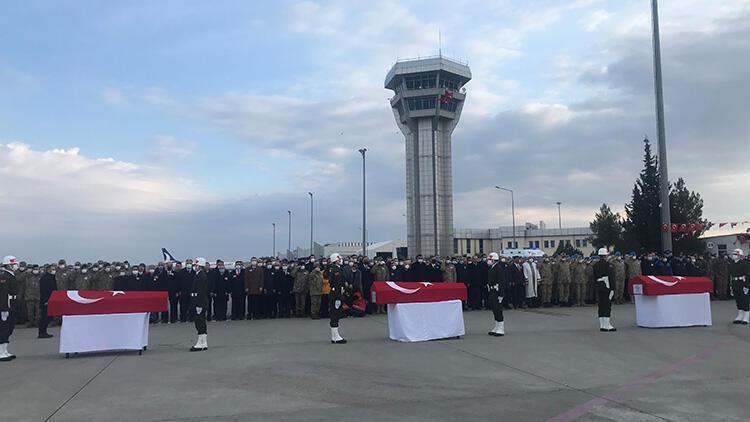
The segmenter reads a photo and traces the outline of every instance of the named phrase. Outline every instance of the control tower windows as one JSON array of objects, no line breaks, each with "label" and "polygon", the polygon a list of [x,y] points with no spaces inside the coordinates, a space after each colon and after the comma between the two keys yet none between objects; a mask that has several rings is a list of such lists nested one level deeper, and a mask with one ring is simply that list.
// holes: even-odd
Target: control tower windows
[{"label": "control tower windows", "polygon": [[407,90],[424,89],[435,88],[437,83],[437,75],[434,73],[429,73],[425,74],[418,74],[404,77],[405,83]]},{"label": "control tower windows", "polygon": [[436,97],[418,97],[416,98],[412,98],[408,99],[409,110],[416,110],[435,109],[436,105]]}]

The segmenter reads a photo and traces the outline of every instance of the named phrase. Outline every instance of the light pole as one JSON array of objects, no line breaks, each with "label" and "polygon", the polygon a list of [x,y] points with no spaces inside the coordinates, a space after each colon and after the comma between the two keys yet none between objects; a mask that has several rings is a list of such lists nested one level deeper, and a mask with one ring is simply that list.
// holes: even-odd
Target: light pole
[{"label": "light pole", "polygon": [[291,259],[291,218],[292,214],[291,210],[288,210],[288,242],[287,259]]},{"label": "light pole", "polygon": [[276,254],[276,223],[272,223],[273,231],[273,252],[272,256],[275,260]]},{"label": "light pole", "polygon": [[[661,62],[659,29],[658,8],[658,4],[657,0],[652,0],[653,51],[656,109],[658,140],[658,154],[660,197],[661,206],[660,211],[662,225],[671,226],[669,188],[667,162],[666,141],[663,96]],[[670,231],[661,231],[661,241],[662,251],[672,250],[672,236]]]},{"label": "light pole", "polygon": [[559,228],[561,231],[561,203],[560,201],[556,202],[556,203],[558,207],[558,216]]},{"label": "light pole", "polygon": [[362,162],[362,203],[362,239],[363,256],[367,256],[367,249],[366,222],[366,175],[365,171],[366,159],[366,148],[362,148],[358,150],[361,153],[363,161]]},{"label": "light pole", "polygon": [[512,223],[513,245],[514,249],[517,247],[516,236],[515,218],[514,203],[514,194],[513,190],[505,188],[499,186],[495,186],[496,189],[503,190],[511,193],[512,215]]},{"label": "light pole", "polygon": [[308,193],[310,197],[310,255],[314,255],[313,246],[313,192],[308,192]]}]

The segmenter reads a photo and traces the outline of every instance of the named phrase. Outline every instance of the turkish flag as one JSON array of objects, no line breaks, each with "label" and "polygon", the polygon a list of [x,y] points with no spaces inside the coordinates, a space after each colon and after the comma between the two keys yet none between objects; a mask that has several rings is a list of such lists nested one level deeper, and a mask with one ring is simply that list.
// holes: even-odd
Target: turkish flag
[{"label": "turkish flag", "polygon": [[688,294],[709,293],[713,292],[713,283],[711,279],[706,277],[657,276],[637,276],[630,279],[628,283],[628,290],[631,295],[635,294],[650,295],[683,294]]},{"label": "turkish flag", "polygon": [[406,303],[425,302],[438,302],[454,300],[460,300],[465,301],[467,298],[467,293],[466,286],[462,283],[440,283],[418,282],[383,282],[379,281],[373,283],[371,291],[372,302],[378,304]]},{"label": "turkish flag", "polygon": [[67,291],[54,291],[48,302],[48,315],[52,316],[65,315],[85,315],[154,312],[162,312],[168,310],[167,297],[167,292],[139,291],[98,291],[71,290]]}]

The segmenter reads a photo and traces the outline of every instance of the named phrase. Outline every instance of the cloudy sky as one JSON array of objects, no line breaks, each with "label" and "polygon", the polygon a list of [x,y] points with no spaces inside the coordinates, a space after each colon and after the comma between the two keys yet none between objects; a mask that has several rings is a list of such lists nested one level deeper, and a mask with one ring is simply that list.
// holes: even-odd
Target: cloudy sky
[{"label": "cloudy sky", "polygon": [[[371,241],[405,237],[404,148],[383,88],[384,76],[396,59],[437,54],[439,30],[444,54],[468,62],[473,73],[461,122],[453,135],[455,227],[487,228],[510,224],[509,198],[491,187],[499,184],[516,190],[517,221],[557,223],[556,201],[563,201],[563,226],[585,226],[603,201],[621,211],[641,167],[643,135],[655,139],[649,1],[544,0],[452,1],[122,1],[4,1],[0,11],[0,180],[0,254],[11,253],[28,260],[120,258],[155,261],[163,245],[178,255],[235,258],[271,254],[271,222],[277,222],[277,249],[287,248],[287,210],[293,211],[292,246],[309,244],[309,191],[315,191],[315,241],[358,240],[361,226],[361,147],[368,147],[368,224]],[[663,0],[661,6],[663,66],[671,180],[681,177],[705,199],[705,216],[712,221],[748,220],[750,129],[747,104],[750,97],[750,0]]]}]

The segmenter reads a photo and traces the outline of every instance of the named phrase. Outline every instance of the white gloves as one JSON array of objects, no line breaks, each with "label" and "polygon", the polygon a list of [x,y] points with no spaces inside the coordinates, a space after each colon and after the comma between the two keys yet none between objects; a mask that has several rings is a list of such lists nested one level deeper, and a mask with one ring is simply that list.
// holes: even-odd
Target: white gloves
[{"label": "white gloves", "polygon": [[339,309],[341,306],[341,302],[340,300],[336,300],[334,304],[335,308],[335,309]]},{"label": "white gloves", "polygon": [[750,291],[750,289],[746,287],[742,289],[744,290],[743,291],[745,295],[749,295],[748,294]]},{"label": "white gloves", "polygon": [[9,314],[9,312],[7,311],[3,311],[1,312],[0,313],[0,317],[2,320],[3,321],[7,321]]},{"label": "white gloves", "polygon": [[196,314],[198,314],[202,313],[203,308],[201,307],[196,307]]},{"label": "white gloves", "polygon": [[610,302],[613,299],[614,295],[614,291],[610,291],[609,298]]},{"label": "white gloves", "polygon": [[502,303],[503,299],[503,297],[498,296],[498,303]]}]

